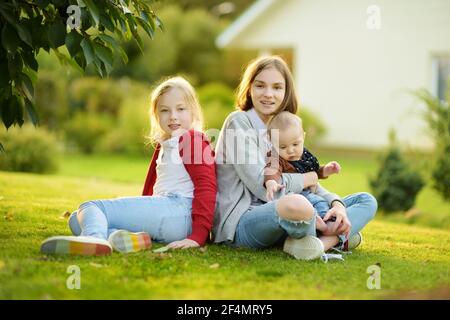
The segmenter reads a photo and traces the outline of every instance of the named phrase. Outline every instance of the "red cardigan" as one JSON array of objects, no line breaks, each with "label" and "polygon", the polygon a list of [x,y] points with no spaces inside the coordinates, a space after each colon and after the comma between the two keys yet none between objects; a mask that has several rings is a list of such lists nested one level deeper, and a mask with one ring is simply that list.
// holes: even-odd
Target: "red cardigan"
[{"label": "red cardigan", "polygon": [[[191,130],[179,137],[179,146],[180,156],[187,171],[194,185],[194,198],[192,204],[192,232],[188,239],[194,240],[202,247],[207,240],[212,227],[216,202],[216,194],[217,190],[216,179],[216,174],[214,158],[214,152],[211,147],[207,138],[203,133]],[[159,154],[161,146],[158,144],[155,149],[146,178],[142,196],[149,196],[153,195],[153,187],[157,179],[156,166],[156,160]]]}]

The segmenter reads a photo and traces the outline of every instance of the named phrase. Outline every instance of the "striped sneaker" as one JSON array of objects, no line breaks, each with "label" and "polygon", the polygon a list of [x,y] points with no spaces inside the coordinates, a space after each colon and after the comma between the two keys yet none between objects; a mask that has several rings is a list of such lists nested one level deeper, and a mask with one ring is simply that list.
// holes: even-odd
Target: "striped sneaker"
[{"label": "striped sneaker", "polygon": [[93,237],[81,236],[57,236],[46,239],[42,243],[40,249],[41,252],[45,254],[70,255],[84,255],[88,256],[97,255],[110,255],[112,252],[112,248],[108,241],[101,239]]},{"label": "striped sneaker", "polygon": [[119,252],[126,253],[135,252],[151,248],[152,244],[151,239],[149,234],[145,232],[140,232],[134,233],[124,230],[117,230],[109,235],[108,241],[111,245],[113,249]]},{"label": "striped sneaker", "polygon": [[289,237],[285,240],[284,244],[283,251],[293,256],[297,259],[302,260],[311,260],[320,258],[324,253],[324,247],[322,242],[319,238],[312,236],[306,236],[300,239],[297,239]]}]

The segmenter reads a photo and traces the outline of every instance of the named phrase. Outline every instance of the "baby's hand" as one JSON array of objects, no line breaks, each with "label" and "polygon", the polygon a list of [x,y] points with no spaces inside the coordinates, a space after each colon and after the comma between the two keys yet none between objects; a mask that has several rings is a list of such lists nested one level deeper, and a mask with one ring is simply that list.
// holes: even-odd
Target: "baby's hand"
[{"label": "baby's hand", "polygon": [[340,164],[338,162],[334,161],[327,163],[324,167],[323,171],[324,177],[327,177],[333,174],[337,174],[340,172],[341,168]]},{"label": "baby's hand", "polygon": [[265,182],[266,190],[266,197],[268,201],[272,201],[274,197],[274,193],[275,193],[284,188],[285,186],[278,183],[277,181],[273,180],[269,180]]}]

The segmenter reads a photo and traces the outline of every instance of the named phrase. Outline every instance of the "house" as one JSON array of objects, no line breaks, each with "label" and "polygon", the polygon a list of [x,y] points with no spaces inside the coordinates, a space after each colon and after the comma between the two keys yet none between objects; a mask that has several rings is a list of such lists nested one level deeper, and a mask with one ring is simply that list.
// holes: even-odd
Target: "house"
[{"label": "house", "polygon": [[329,130],[323,141],[323,145],[356,148],[377,148],[387,145],[389,128],[396,128],[398,139],[407,146],[432,149],[432,141],[427,135],[427,127],[420,115],[424,108],[412,95],[410,91],[425,87],[443,100],[450,75],[450,0],[339,0],[258,0],[217,38],[217,45],[223,48],[256,49],[265,54],[277,49],[291,49],[293,54],[293,71],[301,103],[321,118]]}]

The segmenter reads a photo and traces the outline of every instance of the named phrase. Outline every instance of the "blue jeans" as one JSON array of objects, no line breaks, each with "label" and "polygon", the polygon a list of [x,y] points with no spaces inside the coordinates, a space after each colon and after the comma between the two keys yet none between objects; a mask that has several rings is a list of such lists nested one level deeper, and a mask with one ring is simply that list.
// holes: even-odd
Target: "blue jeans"
[{"label": "blue jeans", "polygon": [[[236,230],[234,242],[230,245],[239,247],[260,248],[267,248],[282,244],[287,236],[295,238],[302,238],[308,235],[316,236],[315,215],[308,221],[293,221],[280,218],[276,210],[276,200],[262,205],[250,207],[241,217]],[[367,193],[358,193],[344,197],[343,202],[345,203],[347,215],[352,225],[350,236],[360,231],[368,222],[374,218],[377,208],[377,203],[375,198],[371,195]]]},{"label": "blue jeans", "polygon": [[322,197],[315,194],[308,190],[301,193],[300,194],[304,196],[305,196],[308,201],[312,204],[315,210],[318,215],[323,218],[330,208],[330,206],[326,200]]},{"label": "blue jeans", "polygon": [[192,199],[174,195],[168,196],[150,196],[128,197],[106,200],[98,200],[86,202],[80,205],[79,209],[72,214],[69,219],[69,226],[74,235],[91,236],[106,239],[113,231],[121,229],[127,230],[133,232],[148,232],[154,242],[169,243],[173,241],[184,239],[191,234],[192,226],[192,220],[191,216],[192,206]]}]

